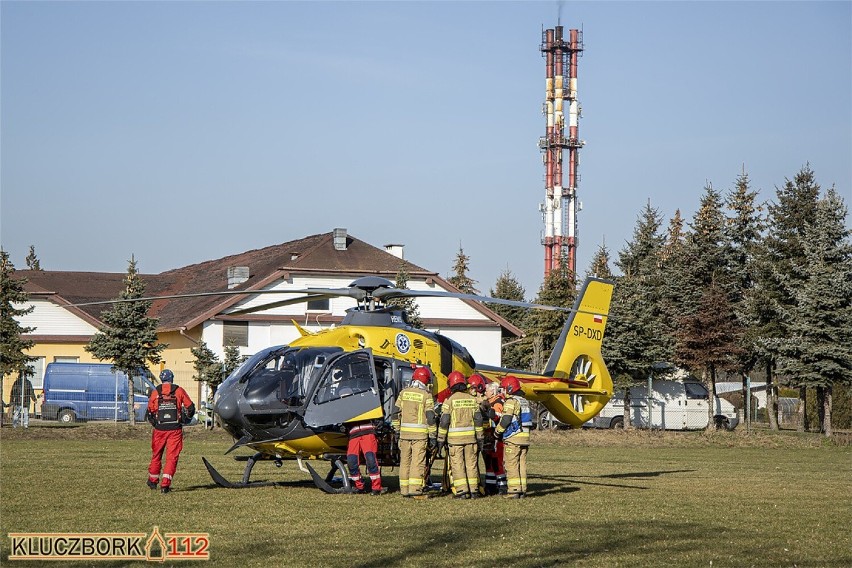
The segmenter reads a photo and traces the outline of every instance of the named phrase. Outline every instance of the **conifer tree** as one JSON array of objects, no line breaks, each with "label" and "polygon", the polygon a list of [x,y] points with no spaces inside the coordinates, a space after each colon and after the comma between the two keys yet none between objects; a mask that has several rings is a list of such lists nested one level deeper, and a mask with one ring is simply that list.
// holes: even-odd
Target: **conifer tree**
[{"label": "conifer tree", "polygon": [[[755,259],[764,227],[762,215],[762,205],[757,202],[758,192],[751,189],[748,174],[743,170],[726,199],[726,204],[729,214],[726,221],[725,236],[731,249],[730,264],[730,288],[729,293],[738,328],[743,331],[740,349],[741,356],[738,367],[742,383],[742,401],[749,401],[747,377],[759,360],[758,351],[755,347],[755,339],[753,323],[748,307],[755,290],[753,272]],[[746,413],[744,417],[750,421],[751,415]]]},{"label": "conifer tree", "polygon": [[666,233],[664,243],[661,250],[661,262],[663,264],[672,259],[681,256],[683,253],[685,239],[684,226],[684,221],[680,209],[676,209],[672,218],[670,219],[668,229]]},{"label": "conifer tree", "polygon": [[792,266],[791,277],[782,281],[787,286],[795,284],[795,288],[784,291],[794,301],[782,307],[789,335],[780,340],[778,364],[779,373],[796,378],[797,386],[817,389],[818,397],[823,403],[819,410],[820,430],[828,436],[832,433],[831,418],[832,386],[852,384],[852,245],[849,231],[845,225],[847,209],[833,187],[827,193],[826,197],[818,201],[813,219],[804,226],[802,249],[806,263]]},{"label": "conifer tree", "polygon": [[193,365],[195,372],[193,379],[207,384],[210,389],[210,395],[212,396],[224,378],[223,375],[223,366],[218,357],[207,345],[203,340],[199,345],[190,349],[191,353],[195,358]]},{"label": "conifer tree", "polygon": [[[416,328],[423,328],[423,323],[419,311],[419,307],[415,298],[409,297],[404,297],[400,298],[394,298],[388,301],[389,305],[397,306],[403,309],[410,325]],[[408,289],[407,285],[410,275],[408,269],[408,262],[403,260],[399,265],[395,285],[397,289]]]},{"label": "conifer tree", "polygon": [[239,347],[230,343],[229,345],[225,346],[225,358],[223,366],[224,367],[223,378],[226,378],[238,368],[248,357],[240,354]]},{"label": "conifer tree", "polygon": [[[519,301],[525,301],[525,289],[507,267],[500,275],[495,283],[495,287],[490,290],[490,296],[497,298]],[[511,368],[520,368],[523,364],[523,358],[524,348],[522,344],[523,339],[510,339],[503,340],[502,355],[502,365]],[[517,327],[524,329],[527,312],[524,308],[499,304],[488,304],[488,307]]]},{"label": "conifer tree", "polygon": [[675,337],[678,325],[677,321],[682,315],[681,299],[686,294],[681,288],[684,284],[683,274],[686,270],[686,233],[684,229],[684,221],[678,208],[669,222],[660,256],[659,269],[661,274],[660,289],[660,323],[661,333],[660,340],[663,345],[663,349],[666,354],[665,361],[672,360],[675,347]]},{"label": "conifer tree", "polygon": [[36,344],[31,340],[22,337],[36,329],[32,327],[22,326],[17,319],[32,312],[34,307],[18,307],[27,304],[29,297],[24,288],[27,279],[18,279],[14,277],[15,269],[6,250],[0,249],[0,393],[2,393],[4,379],[7,374],[16,376],[20,373],[27,375],[32,375],[32,368],[28,364],[36,359],[25,353]]},{"label": "conifer tree", "polygon": [[42,270],[40,266],[40,261],[36,255],[34,245],[30,245],[29,249],[29,253],[25,260],[27,265],[28,269],[36,271]]},{"label": "conifer tree", "polygon": [[[694,215],[685,243],[678,301],[683,314],[677,320],[679,328],[677,334],[676,363],[700,374],[713,400],[715,396],[715,384],[718,370],[734,368],[729,359],[733,354],[742,354],[738,343],[741,339],[740,328],[734,325],[722,330],[705,330],[700,326],[709,321],[730,322],[736,323],[731,300],[727,295],[731,289],[731,277],[730,270],[732,251],[725,234],[726,219],[724,215],[721,194],[708,184],[704,190],[699,208]],[[692,345],[702,345],[707,351],[702,358],[687,348]],[[726,310],[721,313],[709,314],[705,310]],[[715,408],[715,404],[710,404],[711,410]]]},{"label": "conifer tree", "polygon": [[[161,360],[160,354],[168,345],[158,343],[157,330],[157,319],[148,317],[147,313],[151,306],[152,301],[120,301],[113,304],[113,307],[101,314],[101,320],[105,323],[94,336],[85,349],[90,352],[99,360],[112,360],[113,369],[125,373],[129,382],[128,408],[131,425],[135,425],[134,398],[134,378],[147,363],[158,364]],[[137,271],[135,257],[129,260],[127,274],[124,280],[124,288],[119,296],[119,300],[135,300],[144,296],[145,285]]]},{"label": "conifer tree", "polygon": [[637,382],[644,382],[652,371],[654,363],[667,360],[666,345],[661,339],[663,331],[661,320],[661,275],[659,269],[659,260],[664,238],[660,233],[661,217],[659,211],[647,203],[637,219],[632,239],[619,253],[619,259],[616,264],[623,274],[616,279],[607,330],[602,349],[603,355],[618,388],[624,389],[624,427],[630,428],[630,398],[629,387]]},{"label": "conifer tree", "polygon": [[697,309],[699,298],[710,285],[715,283],[724,289],[730,282],[729,268],[731,253],[725,234],[726,221],[723,209],[722,195],[709,184],[705,186],[699,207],[690,224],[690,229],[686,235],[684,250],[684,261],[682,275],[685,279],[680,286],[683,296],[679,299],[684,310],[689,313]]},{"label": "conifer tree", "polygon": [[[806,223],[815,217],[820,188],[815,179],[814,173],[807,164],[796,175],[792,180],[787,179],[783,187],[776,188],[775,200],[768,204],[767,231],[756,252],[753,274],[755,281],[755,289],[748,299],[749,315],[752,321],[754,348],[766,367],[767,385],[767,403],[771,429],[777,429],[777,405],[778,389],[777,364],[783,339],[790,335],[790,329],[784,319],[784,312],[795,304],[794,290],[803,285],[801,274],[795,274],[792,267],[806,263],[803,243]],[[800,392],[801,403],[799,429],[807,429],[807,416],[804,412],[806,397],[806,389],[802,388]]]},{"label": "conifer tree", "polygon": [[586,275],[592,277],[607,279],[611,279],[613,276],[609,263],[610,263],[610,252],[604,241],[598,248],[591,262]]},{"label": "conifer tree", "polygon": [[[490,296],[496,298],[525,302],[525,290],[511,271],[507,268],[499,275],[494,288],[490,290]],[[501,304],[488,304],[488,307],[510,322],[517,326],[522,326],[527,310],[521,307],[512,306]]]},{"label": "conifer tree", "polygon": [[729,370],[736,367],[741,348],[738,340],[741,332],[738,326],[726,291],[722,286],[713,283],[702,291],[698,304],[693,312],[685,315],[679,321],[680,326],[677,336],[677,359],[679,364],[694,371],[700,371],[710,394],[710,400],[708,406],[708,428],[714,426],[715,404],[715,385],[719,370]]},{"label": "conifer tree", "polygon": [[762,205],[757,202],[758,192],[751,189],[748,174],[744,172],[737,179],[734,187],[729,193],[726,200],[726,205],[731,214],[727,217],[724,233],[731,250],[730,261],[731,286],[733,290],[732,297],[736,303],[740,302],[749,289],[753,288],[752,267],[757,247],[764,229],[764,222],[761,216]]},{"label": "conifer tree", "polygon": [[475,286],[477,282],[468,276],[470,258],[464,252],[460,244],[453,268],[453,275],[447,280],[462,292],[468,294],[472,294],[476,295],[480,293]]}]

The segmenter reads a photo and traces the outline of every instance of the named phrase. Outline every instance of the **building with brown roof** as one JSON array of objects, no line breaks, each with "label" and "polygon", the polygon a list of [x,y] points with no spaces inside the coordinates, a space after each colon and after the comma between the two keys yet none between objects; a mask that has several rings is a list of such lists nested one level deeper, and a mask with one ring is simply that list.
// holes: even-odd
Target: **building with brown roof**
[{"label": "building with brown roof", "polygon": [[[228,315],[234,309],[269,303],[268,297],[250,292],[320,287],[345,288],[355,279],[364,276],[379,276],[394,281],[402,262],[402,245],[388,245],[382,250],[350,235],[343,228],[329,232],[142,277],[146,285],[145,296],[164,296],[205,292],[225,292],[231,295],[203,296],[154,300],[148,315],[158,318],[159,341],[168,344],[161,367],[173,369],[177,380],[196,400],[203,395],[201,384],[194,380],[191,349],[202,341],[223,360],[225,345],[235,344],[245,356],[270,345],[285,344],[299,336],[298,325],[312,332],[341,322],[347,308],[355,307],[355,301],[347,297],[328,298],[268,308],[246,315]],[[33,386],[40,388],[45,365],[53,361],[96,361],[84,348],[102,324],[101,313],[111,307],[107,304],[82,306],[75,305],[115,299],[123,288],[124,274],[82,272],[16,271],[15,278],[26,278],[33,312],[21,318],[22,325],[36,328],[28,337],[37,343],[29,353],[37,357]],[[502,338],[521,336],[521,330],[478,302],[457,299],[418,298],[418,308],[425,329],[439,332],[463,344],[478,362],[499,366]],[[458,291],[436,273],[407,262],[408,289]]]}]

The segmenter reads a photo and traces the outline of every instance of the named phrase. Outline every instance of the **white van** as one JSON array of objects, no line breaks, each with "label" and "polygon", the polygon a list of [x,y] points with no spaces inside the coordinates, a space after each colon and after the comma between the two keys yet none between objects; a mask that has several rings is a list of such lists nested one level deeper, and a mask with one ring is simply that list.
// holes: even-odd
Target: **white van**
[{"label": "white van", "polygon": [[[630,387],[630,415],[632,426],[639,428],[648,428],[649,421],[652,428],[674,430],[705,429],[708,424],[708,416],[709,392],[703,384],[695,379],[677,380],[653,379],[652,384],[652,392],[649,417],[649,402],[647,385]],[[583,427],[606,428],[623,428],[624,400],[624,389],[617,389],[613,397],[596,417],[586,423]],[[716,396],[715,401],[714,421],[716,428],[733,430],[739,422],[739,416],[734,406],[727,401]]]}]

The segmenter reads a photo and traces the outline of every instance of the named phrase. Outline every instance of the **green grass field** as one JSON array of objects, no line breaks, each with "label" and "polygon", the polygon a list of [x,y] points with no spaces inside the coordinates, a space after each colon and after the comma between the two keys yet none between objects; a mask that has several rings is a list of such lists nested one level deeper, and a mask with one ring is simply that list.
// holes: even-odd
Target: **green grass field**
[{"label": "green grass field", "polygon": [[[149,427],[89,424],[70,428],[32,427],[26,432],[4,428],[0,432],[0,564],[28,565],[9,561],[10,532],[118,532],[151,533],[155,525],[163,532],[205,532],[210,534],[210,566],[630,566],[781,566],[852,567],[852,448],[809,433],[663,433],[604,431],[534,432],[530,455],[529,498],[523,500],[487,499],[460,501],[445,497],[413,502],[398,496],[396,471],[386,468],[382,475],[392,492],[384,496],[322,494],[291,461],[278,470],[269,461],[256,465],[252,479],[282,481],[282,486],[231,490],[215,487],[200,460],[205,455],[228,479],[239,480],[244,464],[222,455],[232,440],[222,433],[190,428],[171,495],[150,491],[145,484],[149,452]],[[51,562],[49,566],[81,566],[82,562]],[[92,566],[120,566],[126,563],[99,561]]]}]

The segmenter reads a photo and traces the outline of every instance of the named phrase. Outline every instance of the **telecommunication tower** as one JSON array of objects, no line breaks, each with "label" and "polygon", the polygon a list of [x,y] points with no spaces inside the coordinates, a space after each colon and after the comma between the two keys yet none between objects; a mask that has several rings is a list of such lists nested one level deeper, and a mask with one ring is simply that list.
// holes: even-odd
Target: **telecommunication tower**
[{"label": "telecommunication tower", "polygon": [[[543,111],[546,117],[546,133],[539,141],[545,169],[545,202],[539,205],[544,221],[543,243],[545,254],[545,278],[553,270],[557,270],[564,257],[568,270],[576,275],[577,223],[577,213],[581,207],[577,199],[578,173],[578,151],[586,143],[579,139],[578,124],[581,110],[577,97],[577,77],[578,59],[583,50],[582,31],[572,28],[566,40],[563,35],[563,27],[559,25],[552,29],[543,30],[540,49],[546,61],[546,93]],[[563,182],[563,157],[567,151],[567,186]],[[568,117],[568,135],[565,134],[565,114],[566,106]]]}]

